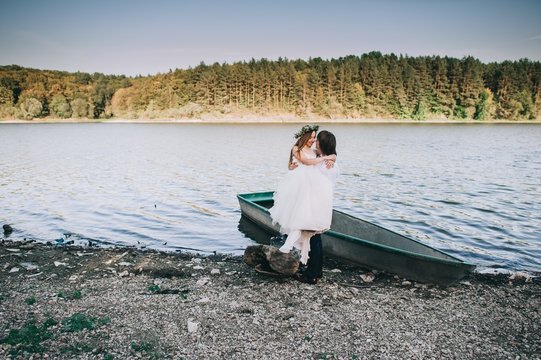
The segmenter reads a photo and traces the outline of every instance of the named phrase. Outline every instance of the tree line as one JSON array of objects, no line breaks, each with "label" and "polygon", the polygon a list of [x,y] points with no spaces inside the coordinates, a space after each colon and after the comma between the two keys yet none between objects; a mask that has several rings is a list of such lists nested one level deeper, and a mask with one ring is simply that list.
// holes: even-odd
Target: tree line
[{"label": "tree line", "polygon": [[274,61],[265,59],[209,65],[202,63],[194,68],[170,70],[166,73],[133,77],[30,69],[14,65],[0,67],[0,118],[30,119],[43,117],[100,119],[113,117],[133,119],[218,117],[248,114],[262,117],[277,114],[288,114],[303,118],[315,117],[338,118],[461,119],[485,120],[490,119],[523,120],[539,119],[541,114],[541,62],[526,59],[485,64],[472,57],[457,58],[434,56],[413,57],[375,52],[326,60],[317,57],[306,60],[279,59]]}]

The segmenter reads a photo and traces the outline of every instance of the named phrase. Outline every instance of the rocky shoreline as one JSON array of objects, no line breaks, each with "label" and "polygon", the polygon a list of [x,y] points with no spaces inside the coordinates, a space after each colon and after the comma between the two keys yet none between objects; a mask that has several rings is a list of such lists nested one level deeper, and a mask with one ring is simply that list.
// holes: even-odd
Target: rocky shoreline
[{"label": "rocky shoreline", "polygon": [[289,277],[273,277],[260,274],[245,264],[242,258],[223,255],[206,256],[142,251],[134,249],[54,246],[31,242],[3,241],[0,245],[0,359],[130,359],[134,358],[195,359],[512,359],[541,359],[541,284],[538,279],[474,274],[456,285],[445,288],[415,283],[399,278],[326,259],[323,280],[316,285],[302,284]]}]

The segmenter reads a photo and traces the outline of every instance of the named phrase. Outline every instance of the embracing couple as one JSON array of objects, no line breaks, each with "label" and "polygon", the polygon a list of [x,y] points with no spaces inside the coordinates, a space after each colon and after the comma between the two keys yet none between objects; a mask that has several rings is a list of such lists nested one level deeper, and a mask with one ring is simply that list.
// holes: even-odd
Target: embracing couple
[{"label": "embracing couple", "polygon": [[322,276],[322,263],[323,257],[321,239],[321,234],[330,228],[332,218],[333,196],[334,187],[339,171],[336,161],[336,140],[334,135],[326,130],[318,133],[319,125],[307,125],[295,134],[296,141],[291,150],[288,165],[289,170],[274,194],[274,204],[270,211],[272,222],[280,224],[280,232],[287,235],[286,243],[279,250],[286,253],[295,248],[299,249],[301,257],[300,261],[305,267],[295,275],[295,279],[305,283],[316,284],[318,279]]}]

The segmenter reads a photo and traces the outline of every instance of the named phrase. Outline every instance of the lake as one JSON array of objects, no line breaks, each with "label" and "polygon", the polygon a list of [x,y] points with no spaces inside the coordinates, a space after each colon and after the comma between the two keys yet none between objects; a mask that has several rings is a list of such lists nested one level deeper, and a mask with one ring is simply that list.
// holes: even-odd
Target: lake
[{"label": "lake", "polygon": [[[289,124],[150,124],[87,123],[83,124],[0,124],[0,223],[13,225],[12,239],[32,239],[43,242],[62,243],[70,241],[87,245],[89,241],[102,246],[135,246],[170,251],[242,254],[245,247],[256,242],[239,224],[241,215],[235,194],[273,190],[286,171],[289,150],[294,140],[293,135],[301,126]],[[321,128],[334,132],[338,141],[338,159],[342,173],[335,192],[335,208],[406,235],[486,269],[541,272],[541,124],[325,124]]]}]

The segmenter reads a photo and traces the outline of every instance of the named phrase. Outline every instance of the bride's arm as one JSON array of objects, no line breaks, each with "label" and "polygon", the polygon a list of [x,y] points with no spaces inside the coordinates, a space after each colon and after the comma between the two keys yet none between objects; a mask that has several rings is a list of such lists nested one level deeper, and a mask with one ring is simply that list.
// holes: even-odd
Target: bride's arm
[{"label": "bride's arm", "polygon": [[288,168],[288,170],[293,170],[297,168],[298,167],[298,163],[296,162],[291,162],[293,163],[289,163]]},{"label": "bride's arm", "polygon": [[336,155],[331,155],[310,159],[305,156],[304,155],[302,151],[300,151],[297,147],[293,147],[293,154],[296,159],[300,162],[305,165],[315,165],[327,160],[336,160]]}]

